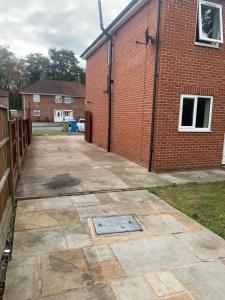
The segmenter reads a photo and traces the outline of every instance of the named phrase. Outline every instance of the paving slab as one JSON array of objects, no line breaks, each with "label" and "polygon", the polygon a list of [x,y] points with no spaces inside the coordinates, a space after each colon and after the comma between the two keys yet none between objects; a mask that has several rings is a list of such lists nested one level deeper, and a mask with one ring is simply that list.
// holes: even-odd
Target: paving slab
[{"label": "paving slab", "polygon": [[9,269],[8,267],[6,286],[4,294],[4,300],[24,300],[37,299],[39,295],[39,277],[38,266],[35,262],[35,264],[25,264],[17,266],[17,267],[12,265]]},{"label": "paving slab", "polygon": [[112,285],[116,295],[117,295],[118,299],[123,300],[152,300],[156,299],[156,298],[150,288],[147,284],[142,277],[134,277],[136,278],[131,278],[123,280],[116,282]]},{"label": "paving slab", "polygon": [[178,220],[177,220],[175,216],[167,214],[157,215],[153,215],[152,214],[145,216],[141,216],[139,217],[140,221],[144,224],[145,228],[154,234],[161,235],[165,234],[174,233],[186,232],[188,229]]},{"label": "paving slab", "polygon": [[64,196],[65,197],[57,197],[37,199],[33,200],[19,201],[17,204],[17,215],[21,213],[25,213],[38,211],[64,209],[68,209],[73,207],[72,201],[72,197],[68,197]]},{"label": "paving slab", "polygon": [[185,291],[185,287],[176,279],[175,275],[171,272],[167,271],[168,272],[164,272],[150,273],[146,274],[145,277],[151,286],[156,295],[160,297],[164,297],[172,295],[177,293],[181,293]]},{"label": "paving slab", "polygon": [[85,247],[90,246],[92,245],[92,241],[90,235],[87,231],[87,230],[84,224],[76,224],[78,225],[63,226],[61,229],[63,233],[64,238],[68,249],[77,249]]},{"label": "paving slab", "polygon": [[125,275],[121,267],[117,261],[115,260],[106,260],[108,261],[104,261],[92,263],[88,266],[90,271],[91,279],[96,283],[109,283],[120,279],[124,277],[125,277]]},{"label": "paving slab", "polygon": [[208,230],[204,229],[204,230],[193,232],[189,232],[176,235],[176,238],[180,241],[198,257],[203,260],[214,260],[218,258],[225,258],[225,240]]},{"label": "paving slab", "polygon": [[13,259],[19,260],[21,261],[25,259],[30,256],[36,256],[48,254],[48,253],[67,249],[67,245],[62,231],[59,227],[53,227],[55,228],[41,229],[30,230],[18,232],[14,234],[13,257]]},{"label": "paving slab", "polygon": [[107,260],[112,260],[114,257],[111,250],[110,249],[107,245],[100,245],[91,247],[84,248],[84,250],[85,256],[88,263],[92,263],[99,262]]},{"label": "paving slab", "polygon": [[189,267],[176,270],[175,272],[177,276],[183,283],[187,288],[196,300],[213,300],[217,299],[224,300],[225,298],[225,265],[218,262],[211,262],[207,263],[203,263],[194,265]]},{"label": "paving slab", "polygon": [[32,229],[43,228],[59,226],[74,224],[76,224],[80,222],[79,216],[75,208],[68,208],[70,209],[53,210],[49,210],[38,212],[31,212],[18,214],[15,224],[15,231],[20,231],[28,229]]},{"label": "paving slab", "polygon": [[117,300],[114,293],[113,293],[112,289],[109,285],[97,284],[92,286],[83,289],[75,290],[60,294],[60,295],[49,296],[45,297],[41,297],[40,300]]},{"label": "paving slab", "polygon": [[83,288],[86,286],[90,277],[88,273],[88,269],[84,258],[82,250],[69,250],[61,252],[51,253],[49,256],[41,258],[41,296],[55,295],[74,289]]},{"label": "paving slab", "polygon": [[143,273],[164,270],[187,264],[198,262],[199,260],[196,256],[179,242],[174,236],[170,235],[159,236],[146,238],[127,241],[112,244],[111,247],[115,256],[116,256],[122,267],[127,276],[136,276]]}]

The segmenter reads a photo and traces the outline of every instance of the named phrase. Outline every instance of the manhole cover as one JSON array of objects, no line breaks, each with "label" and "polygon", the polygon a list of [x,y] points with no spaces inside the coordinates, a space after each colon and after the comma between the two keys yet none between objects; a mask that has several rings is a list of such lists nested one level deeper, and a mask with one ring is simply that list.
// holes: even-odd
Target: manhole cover
[{"label": "manhole cover", "polygon": [[142,231],[142,229],[133,216],[129,215],[125,215],[127,216],[118,216],[104,217],[100,217],[92,218],[96,233],[99,235],[115,233],[132,232],[138,231]]}]

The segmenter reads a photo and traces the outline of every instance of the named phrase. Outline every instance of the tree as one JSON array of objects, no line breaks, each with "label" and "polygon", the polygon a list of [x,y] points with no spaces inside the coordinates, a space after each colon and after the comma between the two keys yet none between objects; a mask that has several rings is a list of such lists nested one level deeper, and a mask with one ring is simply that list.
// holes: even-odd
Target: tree
[{"label": "tree", "polygon": [[13,52],[7,47],[0,46],[0,88],[9,92],[10,108],[20,108],[21,106],[21,101],[20,97],[19,92],[25,85],[26,79],[25,68],[24,64],[22,60],[16,58]]},{"label": "tree", "polygon": [[49,59],[41,54],[39,53],[35,53],[27,56],[26,56],[25,60],[24,60],[27,79],[27,85],[29,85],[35,82],[40,80],[42,78],[46,77],[50,63]]},{"label": "tree", "polygon": [[78,65],[78,61],[73,51],[64,49],[58,50],[54,48],[50,48],[49,51],[50,64],[49,69],[47,76],[50,79],[62,80],[75,81],[80,81],[80,74],[82,73],[80,68]]},{"label": "tree", "polygon": [[15,92],[18,92],[24,85],[26,78],[24,65],[22,60],[16,58],[14,54],[8,47],[4,47],[0,46],[0,88],[4,90]]}]

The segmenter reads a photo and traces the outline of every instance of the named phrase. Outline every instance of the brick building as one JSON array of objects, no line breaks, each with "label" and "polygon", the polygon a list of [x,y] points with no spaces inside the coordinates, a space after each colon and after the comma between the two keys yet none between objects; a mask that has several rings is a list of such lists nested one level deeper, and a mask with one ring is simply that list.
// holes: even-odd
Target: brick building
[{"label": "brick building", "polygon": [[31,85],[25,89],[21,91],[24,114],[26,114],[27,109],[26,108],[30,107],[31,111],[32,121],[57,122],[62,122],[64,116],[72,116],[75,118],[84,117],[85,105],[85,86],[78,82],[70,81],[64,81],[43,79]]},{"label": "brick building", "polygon": [[[133,0],[115,20],[105,29],[112,38],[112,65],[109,64],[109,38],[103,33],[87,48],[81,56],[87,60],[86,109],[92,113],[92,142],[136,162],[152,170],[159,171],[171,169],[203,168],[218,167],[225,163],[224,139],[225,131],[225,47],[223,43],[223,29],[225,21],[225,1],[219,0],[204,1],[200,0]],[[112,81],[109,81],[109,72],[111,66]],[[108,92],[111,83],[111,99]]]}]

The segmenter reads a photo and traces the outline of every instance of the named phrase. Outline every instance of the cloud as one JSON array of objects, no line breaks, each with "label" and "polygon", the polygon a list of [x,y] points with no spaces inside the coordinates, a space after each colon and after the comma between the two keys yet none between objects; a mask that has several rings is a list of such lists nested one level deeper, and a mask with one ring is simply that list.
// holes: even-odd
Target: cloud
[{"label": "cloud", "polygon": [[[8,45],[18,56],[23,57],[32,52],[40,52],[46,55],[49,47],[64,48],[72,50],[78,55],[100,34],[98,14],[97,0],[56,0],[52,1],[44,0],[1,0],[0,5],[0,45]],[[106,27],[130,1],[128,0],[102,0],[103,12]]]}]

